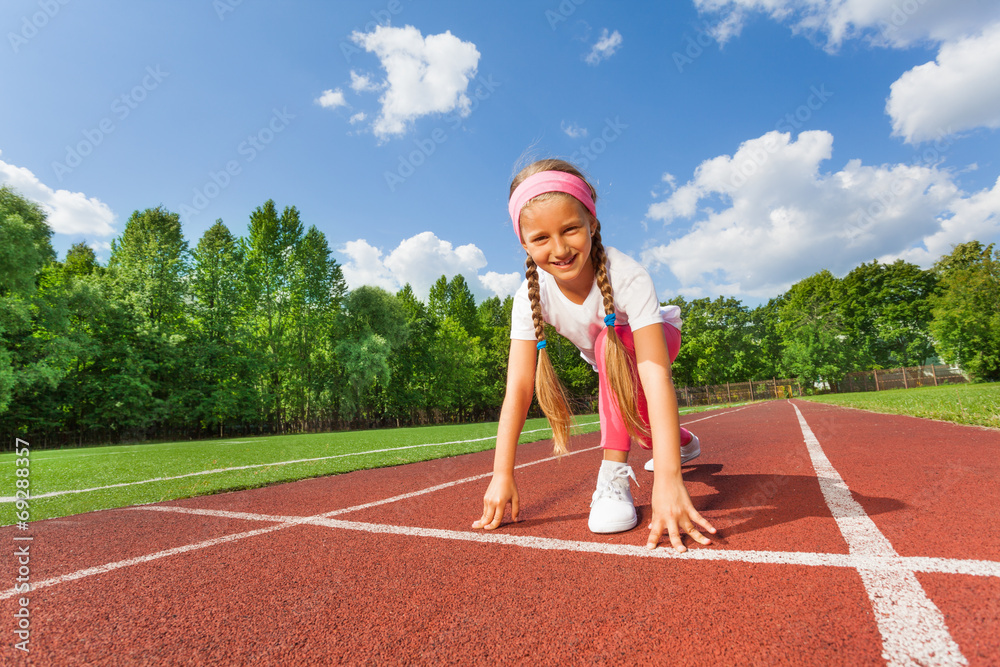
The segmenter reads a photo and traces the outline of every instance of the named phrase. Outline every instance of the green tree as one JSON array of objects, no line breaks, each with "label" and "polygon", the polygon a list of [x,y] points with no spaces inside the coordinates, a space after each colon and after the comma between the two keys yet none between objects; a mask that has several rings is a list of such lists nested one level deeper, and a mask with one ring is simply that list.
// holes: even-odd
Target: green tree
[{"label": "green tree", "polygon": [[50,242],[52,232],[40,206],[5,186],[0,188],[0,412],[5,411],[16,398],[55,387],[65,374],[75,346],[65,338],[68,328],[66,297],[59,269],[54,266],[55,254]]},{"label": "green tree", "polygon": [[928,329],[931,316],[929,299],[935,290],[937,279],[934,273],[899,259],[892,264],[882,264],[875,261],[857,266],[841,280],[840,307],[853,358],[852,364],[856,369],[888,368],[919,365],[934,353]]},{"label": "green tree", "polygon": [[111,243],[111,255],[108,266],[117,298],[134,306],[137,312],[147,320],[152,328],[166,334],[172,333],[178,325],[183,312],[184,295],[186,291],[185,278],[189,270],[190,255],[187,242],[183,238],[179,216],[162,208],[136,211],[131,215],[121,236]]},{"label": "green tree", "polygon": [[395,296],[378,287],[363,286],[349,293],[345,300],[345,316],[344,336],[336,344],[335,352],[344,375],[340,404],[342,416],[351,419],[378,414],[377,398],[392,379],[392,367],[390,360],[396,351],[404,348],[408,337],[406,311]]},{"label": "green tree", "polygon": [[479,333],[478,328],[477,309],[474,297],[463,275],[458,274],[449,281],[443,274],[430,289],[427,307],[430,314],[437,322],[450,318],[460,325],[471,335],[475,336]]},{"label": "green tree", "polygon": [[298,245],[294,256],[295,264],[290,285],[292,333],[295,339],[291,342],[292,365],[288,379],[290,409],[304,425],[319,417],[334,401],[334,339],[337,333],[337,316],[347,290],[341,267],[332,257],[326,238],[315,226],[310,226]]},{"label": "green tree", "polygon": [[826,269],[793,285],[785,295],[779,311],[778,331],[784,343],[784,365],[787,371],[799,378],[802,385],[814,385],[821,381],[832,382],[840,380],[850,368],[851,353],[849,347],[849,337],[838,306],[841,301],[841,282]]},{"label": "green tree", "polygon": [[286,377],[292,364],[289,332],[294,331],[292,285],[297,270],[295,256],[303,234],[302,224],[296,207],[288,207],[279,215],[273,200],[268,200],[251,214],[248,239],[244,243],[244,311],[251,327],[251,345],[260,356],[262,385],[260,389],[272,427],[276,430],[284,430],[286,423],[286,398],[284,394]]},{"label": "green tree", "polygon": [[243,249],[220,218],[203,235],[192,254],[193,261],[189,284],[191,297],[189,305],[191,332],[189,337],[193,395],[192,417],[199,425],[221,435],[227,423],[249,421],[257,417],[253,409],[260,402],[253,379],[254,363],[248,344],[248,330],[241,313],[242,297]]},{"label": "green tree", "polygon": [[457,321],[451,318],[446,318],[438,326],[432,346],[432,354],[434,365],[430,386],[433,406],[455,415],[459,421],[467,418],[469,409],[479,402],[485,377],[484,356],[478,337],[470,336],[466,329]]},{"label": "green tree", "polygon": [[411,422],[418,421],[418,412],[426,412],[430,408],[431,396],[431,387],[434,371],[434,360],[432,346],[438,326],[428,312],[426,306],[414,295],[411,285],[407,284],[395,295],[405,314],[408,334],[407,341],[392,358],[392,379],[389,392],[389,409],[391,416],[399,417],[406,416]]},{"label": "green tree", "polygon": [[985,246],[976,240],[956,246],[951,254],[943,257],[935,264],[934,269],[939,279],[938,292],[930,299],[933,318],[929,326],[938,355],[946,362],[956,364],[976,379],[991,380],[1000,379],[1000,251],[994,251],[994,245]]}]

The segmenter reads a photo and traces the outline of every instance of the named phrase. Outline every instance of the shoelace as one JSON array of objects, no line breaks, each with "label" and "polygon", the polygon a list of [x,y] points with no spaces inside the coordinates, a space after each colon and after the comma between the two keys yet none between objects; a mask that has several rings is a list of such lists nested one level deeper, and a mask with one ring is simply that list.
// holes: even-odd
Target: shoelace
[{"label": "shoelace", "polygon": [[599,484],[593,496],[591,506],[600,499],[606,497],[613,497],[621,500],[625,499],[624,491],[628,489],[628,478],[632,478],[638,488],[639,484],[633,470],[630,466],[620,468],[606,476],[602,474],[599,477]]}]

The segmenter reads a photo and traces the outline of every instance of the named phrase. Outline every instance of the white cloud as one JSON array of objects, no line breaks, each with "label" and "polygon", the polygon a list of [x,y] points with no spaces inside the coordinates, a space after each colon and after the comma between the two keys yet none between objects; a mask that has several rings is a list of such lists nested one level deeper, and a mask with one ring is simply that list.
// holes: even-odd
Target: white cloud
[{"label": "white cloud", "polygon": [[353,69],[350,73],[351,81],[351,88],[357,92],[367,92],[379,90],[380,86],[373,81],[369,75],[358,75]]},{"label": "white cloud", "polygon": [[891,85],[886,111],[892,119],[893,133],[912,143],[978,127],[996,128],[1000,126],[1000,21],[985,28],[980,34],[943,45],[935,61],[910,69]]},{"label": "white cloud", "polygon": [[761,13],[780,23],[788,24],[795,33],[823,39],[828,50],[835,51],[847,39],[862,39],[873,45],[900,48],[926,41],[937,43],[953,40],[977,31],[984,25],[1000,18],[1000,4],[993,2],[955,2],[947,0],[693,0],[699,12],[718,15],[719,22],[713,29],[713,35],[722,45],[731,37],[738,36],[743,24],[751,13]]},{"label": "white cloud", "polygon": [[350,124],[356,124],[362,122],[367,118],[367,114],[363,112],[359,112],[352,115],[349,120]]},{"label": "white cloud", "polygon": [[491,291],[502,299],[508,296],[513,296],[524,280],[524,275],[515,272],[504,274],[490,271],[478,278],[484,287]]},{"label": "white cloud", "polygon": [[567,124],[564,120],[560,126],[563,132],[568,136],[572,138],[579,138],[586,137],[588,133],[587,129],[574,123]]},{"label": "white cloud", "polygon": [[696,218],[689,230],[662,244],[651,243],[642,254],[643,262],[652,268],[668,267],[688,295],[735,294],[769,298],[785,290],[793,283],[826,267],[839,276],[873,257],[888,262],[898,256],[926,267],[955,244],[975,239],[992,239],[1000,232],[1000,186],[970,195],[959,190],[952,173],[939,169],[934,163],[867,166],[853,159],[837,172],[822,172],[819,167],[832,156],[833,135],[823,131],[802,132],[794,142],[788,134],[774,131],[742,143],[734,155],[721,155],[701,163],[689,182],[677,187],[667,199],[649,206],[648,217],[666,223],[683,218]]},{"label": "white cloud", "polygon": [[88,198],[84,193],[67,191],[62,189],[54,190],[40,181],[30,170],[10,164],[0,160],[0,184],[9,185],[25,197],[38,203],[46,213],[48,223],[55,233],[106,237],[115,234],[114,224],[115,216],[108,205],[95,198]]},{"label": "white cloud", "polygon": [[315,102],[324,108],[335,109],[339,107],[348,106],[343,92],[339,88],[337,89],[324,91],[320,97],[316,98]]},{"label": "white cloud", "polygon": [[449,278],[462,273],[477,298],[496,294],[502,297],[513,293],[523,278],[517,273],[501,274],[490,271],[481,276],[478,271],[488,265],[483,253],[474,243],[456,247],[449,242],[438,238],[434,233],[427,231],[404,240],[394,249],[386,255],[363,239],[346,243],[339,251],[349,259],[342,265],[345,279],[351,289],[365,284],[378,286],[394,292],[409,282],[417,297],[425,301],[433,283],[443,274]]},{"label": "white cloud", "polygon": [[606,28],[602,30],[600,38],[592,47],[590,52],[586,55],[585,60],[587,64],[595,66],[601,62],[611,57],[621,45],[623,41],[622,35],[616,30],[611,34]]},{"label": "white cloud", "polygon": [[352,40],[367,51],[377,54],[387,78],[380,84],[368,83],[385,90],[379,100],[382,106],[373,126],[374,134],[382,139],[404,134],[412,121],[427,114],[457,112],[462,118],[469,115],[472,103],[466,92],[470,81],[476,74],[480,54],[473,43],[460,40],[449,32],[425,37],[414,27],[397,28],[389,26],[379,26],[369,33],[353,32]]}]

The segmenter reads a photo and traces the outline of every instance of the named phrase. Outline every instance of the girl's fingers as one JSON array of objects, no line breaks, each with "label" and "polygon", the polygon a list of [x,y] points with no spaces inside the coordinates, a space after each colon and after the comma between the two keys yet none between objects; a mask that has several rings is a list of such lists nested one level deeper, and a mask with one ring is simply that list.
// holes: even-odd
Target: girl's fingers
[{"label": "girl's fingers", "polygon": [[709,532],[713,534],[717,532],[716,528],[696,511],[695,511],[692,516],[693,521]]},{"label": "girl's fingers", "polygon": [[489,505],[484,503],[484,510],[481,518],[473,523],[472,527],[476,529],[487,527],[493,519],[493,513]]},{"label": "girl's fingers", "polygon": [[647,549],[655,549],[658,545],[662,536],[662,527],[658,524],[650,524],[650,534],[647,543]]},{"label": "girl's fingers", "polygon": [[679,531],[678,526],[674,524],[670,526],[669,538],[673,548],[679,553],[683,553],[688,549],[683,545]]},{"label": "girl's fingers", "polygon": [[693,526],[692,526],[688,532],[691,538],[703,545],[707,545],[711,544],[711,540],[703,535]]}]

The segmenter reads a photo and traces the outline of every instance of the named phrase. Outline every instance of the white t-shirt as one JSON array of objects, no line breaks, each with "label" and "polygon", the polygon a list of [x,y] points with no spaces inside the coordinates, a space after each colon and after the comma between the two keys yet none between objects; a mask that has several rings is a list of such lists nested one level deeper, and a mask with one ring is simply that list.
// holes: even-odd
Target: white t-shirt
[{"label": "white t-shirt", "polygon": [[[666,323],[681,329],[680,307],[672,306],[660,307],[652,280],[647,271],[631,257],[611,247],[606,247],[608,273],[614,293],[616,325],[629,325],[633,331],[649,325]],[[562,293],[551,274],[538,269],[540,302],[543,319],[578,348],[582,357],[596,369],[595,341],[604,325],[605,314],[602,295],[596,281],[583,304],[575,304]],[[511,327],[511,340],[536,340],[526,279],[514,296]]]}]

